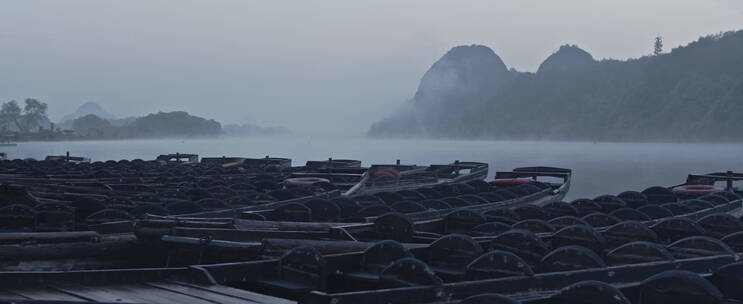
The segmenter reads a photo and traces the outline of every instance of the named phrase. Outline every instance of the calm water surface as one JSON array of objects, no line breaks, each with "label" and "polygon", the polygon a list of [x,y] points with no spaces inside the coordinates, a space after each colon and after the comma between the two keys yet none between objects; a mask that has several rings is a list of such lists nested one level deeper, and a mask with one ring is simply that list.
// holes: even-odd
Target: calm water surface
[{"label": "calm water surface", "polygon": [[410,140],[389,140],[346,138],[220,138],[216,139],[101,141],[19,143],[18,147],[2,148],[11,158],[40,157],[52,154],[63,154],[68,150],[72,155],[87,156],[94,160],[125,159],[141,158],[150,159],[165,153],[195,153],[201,156],[234,156],[263,157],[267,155],[291,158],[296,166],[308,160],[321,160],[329,158],[352,158],[362,160],[364,165],[379,163],[393,163],[397,158],[407,164],[449,163],[455,160],[488,162],[491,169],[491,177],[495,171],[509,170],[516,167],[539,165],[564,167],[574,169],[574,183],[568,198],[593,197],[602,194],[616,194],[625,190],[640,190],[651,185],[671,185],[683,182],[687,173],[704,173],[729,170],[743,171],[743,144],[674,144],[642,143],[599,143],[577,142]]}]

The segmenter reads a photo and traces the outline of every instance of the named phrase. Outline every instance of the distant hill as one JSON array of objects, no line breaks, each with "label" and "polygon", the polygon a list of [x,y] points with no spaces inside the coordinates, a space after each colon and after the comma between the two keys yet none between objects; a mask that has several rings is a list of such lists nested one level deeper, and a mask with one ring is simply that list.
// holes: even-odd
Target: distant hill
[{"label": "distant hill", "polygon": [[542,63],[536,73],[525,73],[507,69],[499,57],[486,46],[456,46],[434,64],[423,77],[414,97],[391,116],[372,125],[368,134],[375,137],[428,137],[518,139],[551,139],[608,141],[743,141],[743,75],[743,31],[708,36],[664,54],[627,60],[596,60],[587,52],[574,45],[564,45]]},{"label": "distant hill", "polygon": [[94,115],[100,118],[108,120],[112,120],[116,119],[116,117],[103,109],[99,104],[93,102],[89,102],[81,105],[72,113],[69,114],[62,117],[60,121],[63,123],[69,121],[88,115]]},{"label": "distant hill", "polygon": [[172,112],[160,112],[137,118],[129,119],[126,123],[121,120],[114,120],[115,123],[92,114],[75,119],[70,122],[71,129],[77,134],[83,136],[113,139],[118,138],[147,138],[186,137],[204,137],[217,136],[222,134],[221,124],[214,120],[194,116],[182,111],[176,111]]}]

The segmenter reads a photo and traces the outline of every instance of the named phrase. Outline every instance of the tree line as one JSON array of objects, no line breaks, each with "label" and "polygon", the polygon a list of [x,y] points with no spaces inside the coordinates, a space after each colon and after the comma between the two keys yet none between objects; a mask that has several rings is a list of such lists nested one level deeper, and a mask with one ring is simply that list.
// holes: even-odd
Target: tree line
[{"label": "tree line", "polygon": [[22,132],[30,132],[33,130],[40,130],[44,128],[44,124],[49,121],[47,113],[48,104],[47,104],[36,99],[29,98],[25,99],[23,108],[21,108],[17,101],[13,100],[3,103],[0,109],[0,125],[3,131],[8,131],[13,127]]}]

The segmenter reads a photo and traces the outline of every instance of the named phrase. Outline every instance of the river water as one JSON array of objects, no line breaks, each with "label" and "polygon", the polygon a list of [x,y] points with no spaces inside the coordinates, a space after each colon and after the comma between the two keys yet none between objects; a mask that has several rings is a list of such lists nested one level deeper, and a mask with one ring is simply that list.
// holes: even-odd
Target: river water
[{"label": "river water", "polygon": [[158,154],[175,153],[195,153],[201,156],[234,156],[257,157],[271,156],[292,158],[294,165],[300,165],[309,160],[323,160],[329,157],[359,159],[366,165],[381,163],[392,163],[399,158],[403,164],[449,163],[455,160],[488,162],[491,169],[490,177],[496,171],[509,170],[516,167],[544,165],[569,168],[574,170],[573,186],[567,199],[597,196],[603,194],[615,194],[627,190],[641,190],[652,185],[672,185],[682,183],[688,173],[705,173],[730,170],[743,171],[743,144],[679,144],[657,143],[604,143],[537,141],[469,141],[447,140],[389,140],[354,138],[224,138],[211,139],[171,139],[149,140],[60,142],[39,142],[19,143],[17,147],[2,147],[0,151],[6,151],[10,158],[42,157],[53,154],[61,155],[68,151],[74,156],[87,156],[94,160],[125,159],[154,159]]}]

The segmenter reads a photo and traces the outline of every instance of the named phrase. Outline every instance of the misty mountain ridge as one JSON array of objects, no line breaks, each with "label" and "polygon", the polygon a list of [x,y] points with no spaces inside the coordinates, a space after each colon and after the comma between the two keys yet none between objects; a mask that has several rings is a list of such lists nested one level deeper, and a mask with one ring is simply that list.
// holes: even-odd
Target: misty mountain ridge
[{"label": "misty mountain ridge", "polygon": [[72,113],[63,116],[59,121],[63,123],[67,121],[71,121],[78,118],[88,115],[94,115],[100,118],[108,120],[114,120],[118,118],[110,113],[106,111],[98,104],[94,102],[88,102],[81,105]]},{"label": "misty mountain ridge", "polygon": [[743,131],[743,63],[743,30],[702,37],[696,41],[663,54],[627,60],[596,60],[587,52],[574,45],[564,45],[546,59],[534,74],[508,70],[501,59],[489,48],[481,45],[459,46],[450,50],[425,73],[414,97],[392,115],[372,125],[367,135],[375,137],[418,137],[616,141],[741,141]]}]

